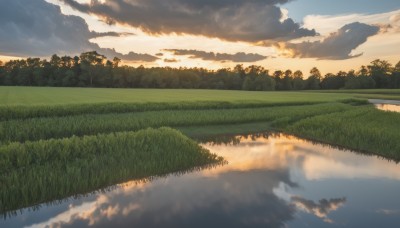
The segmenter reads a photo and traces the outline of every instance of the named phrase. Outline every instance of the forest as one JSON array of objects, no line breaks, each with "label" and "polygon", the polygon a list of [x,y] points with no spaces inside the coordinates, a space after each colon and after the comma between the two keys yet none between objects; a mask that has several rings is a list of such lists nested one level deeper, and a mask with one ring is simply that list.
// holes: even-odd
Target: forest
[{"label": "forest", "polygon": [[117,58],[109,60],[103,55],[93,51],[84,53],[74,57],[53,55],[49,60],[37,58],[31,58],[9,61],[4,63],[0,61],[0,85],[11,86],[35,86],[68,87],[137,88],[183,88],[237,90],[261,91],[284,90],[348,89],[400,88],[400,61],[394,66],[387,61],[378,59],[365,66],[361,66],[359,70],[340,71],[335,74],[329,73],[323,76],[317,67],[312,68],[308,74],[298,70],[294,71],[290,70],[283,71],[279,70],[272,72],[261,66],[252,65],[247,67],[239,64],[232,68],[225,68],[217,70],[210,70],[202,68],[182,68],[160,67],[146,68],[142,66],[136,67],[121,65],[121,59]]}]

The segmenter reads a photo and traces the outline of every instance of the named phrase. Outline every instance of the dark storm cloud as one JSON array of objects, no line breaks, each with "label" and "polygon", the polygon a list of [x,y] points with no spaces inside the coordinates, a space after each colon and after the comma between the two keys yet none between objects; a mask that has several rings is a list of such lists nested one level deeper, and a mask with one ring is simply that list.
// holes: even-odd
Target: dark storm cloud
[{"label": "dark storm cloud", "polygon": [[62,15],[60,7],[41,0],[28,1],[26,0],[0,0],[0,54],[4,55],[23,56],[48,56],[52,54],[77,54],[86,51],[90,51],[94,50],[111,58],[115,56],[125,60],[134,61],[153,61],[158,58],[145,54],[130,53],[126,55],[117,52],[113,49],[100,48],[97,44],[90,42],[89,39],[102,36],[112,36],[129,35],[112,32],[106,33],[99,33],[90,31],[86,22],[81,18],[76,16]]},{"label": "dark storm cloud", "polygon": [[254,62],[266,59],[267,57],[268,56],[263,56],[258,54],[239,52],[235,54],[219,53],[201,51],[197,50],[175,49],[165,49],[164,51],[172,52],[175,55],[185,55],[190,57],[191,58],[198,58],[203,60],[216,61],[221,61],[242,62]]},{"label": "dark storm cloud", "polygon": [[316,35],[315,30],[309,30],[302,27],[289,18],[282,20],[284,15],[277,4],[284,4],[290,0],[220,0],[222,1],[211,0],[110,0],[103,2],[97,1],[93,1],[89,4],[81,4],[74,0],[61,0],[73,8],[82,12],[97,15],[109,24],[116,23],[127,24],[133,27],[139,28],[148,33],[153,34],[171,34],[169,33],[200,35],[219,38],[224,40],[235,41],[257,42],[267,40],[287,40],[307,36],[312,36]]},{"label": "dark storm cloud", "polygon": [[332,33],[322,41],[295,43],[290,43],[290,42],[275,44],[278,48],[285,52],[288,57],[313,58],[333,60],[340,60],[353,58],[361,56],[363,54],[361,53],[353,55],[350,53],[359,46],[367,41],[368,37],[375,35],[379,32],[380,28],[377,26],[355,22],[344,26],[334,33]]}]

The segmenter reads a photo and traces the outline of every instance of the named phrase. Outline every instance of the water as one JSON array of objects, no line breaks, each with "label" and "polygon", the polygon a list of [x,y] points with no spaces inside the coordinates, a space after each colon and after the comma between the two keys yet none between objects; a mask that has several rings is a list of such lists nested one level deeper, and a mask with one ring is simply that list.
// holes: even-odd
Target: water
[{"label": "water", "polygon": [[381,110],[395,112],[400,112],[400,101],[393,100],[389,100],[373,99],[369,99],[369,102],[374,104],[376,108],[380,109]]},{"label": "water", "polygon": [[381,110],[388,111],[396,112],[400,112],[400,105],[384,104],[375,104],[375,107]]},{"label": "water", "polygon": [[218,227],[400,227],[400,165],[374,156],[368,156],[311,143],[291,136],[261,134],[248,137],[224,137],[202,145],[227,159],[228,164],[196,172],[179,175],[171,175],[145,183],[127,182],[112,190],[48,206],[44,205],[36,211],[25,210],[17,215],[0,222],[0,227],[20,227],[24,226],[39,227],[48,226],[74,227]]}]

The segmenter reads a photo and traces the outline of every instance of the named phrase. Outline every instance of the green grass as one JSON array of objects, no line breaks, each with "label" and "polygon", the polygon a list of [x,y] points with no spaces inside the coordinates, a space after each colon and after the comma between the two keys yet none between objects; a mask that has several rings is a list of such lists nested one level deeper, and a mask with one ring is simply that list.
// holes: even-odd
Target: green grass
[{"label": "green grass", "polygon": [[[204,136],[251,133],[269,130],[276,130],[314,140],[379,155],[400,161],[400,144],[397,140],[400,136],[400,114],[380,111],[368,104],[365,98],[385,98],[400,99],[400,90],[391,90],[292,92],[262,92],[203,90],[112,89],[16,87],[0,87],[0,211],[4,212],[77,194],[87,193],[119,182],[184,170],[221,161],[221,159],[209,153],[178,131],[167,128],[155,130],[146,128],[174,127],[193,138]],[[218,143],[235,142],[235,137],[219,137]]]},{"label": "green grass", "polygon": [[0,143],[6,144],[12,142],[17,142],[34,141],[44,139],[70,137],[74,135],[78,136],[91,135],[102,133],[109,133],[121,131],[133,131],[143,129],[149,127],[160,127],[164,126],[175,127],[185,126],[226,124],[243,123],[265,121],[270,121],[276,126],[285,125],[290,123],[307,117],[351,109],[351,105],[340,103],[327,103],[322,104],[295,106],[285,106],[261,108],[233,109],[208,110],[156,111],[133,113],[96,114],[59,117],[37,118],[22,120],[13,120],[0,122]]},{"label": "green grass", "polygon": [[235,145],[240,143],[241,139],[250,137],[255,139],[261,137],[267,138],[272,135],[279,135],[280,133],[272,130],[271,122],[256,122],[252,123],[235,124],[227,125],[196,126],[182,127],[177,128],[178,130],[199,142],[200,143],[206,143],[214,145]]},{"label": "green grass", "polygon": [[79,104],[107,103],[122,102],[135,103],[158,102],[178,102],[187,101],[191,102],[198,101],[238,102],[243,101],[279,103],[286,102],[321,102],[334,101],[353,97],[353,95],[345,94],[332,94],[326,93],[320,94],[316,94],[312,92],[262,92],[240,91],[216,90],[175,89],[117,89],[95,88],[66,88],[44,87],[0,87],[0,105],[26,105],[30,106],[34,105]]},{"label": "green grass", "polygon": [[354,98],[375,99],[399,100],[400,100],[400,89],[359,89],[357,90],[323,90],[313,91],[320,94],[327,93],[346,94],[354,97]]},{"label": "green grass", "polygon": [[318,92],[335,93],[346,93],[365,94],[389,94],[400,95],[400,89],[354,89],[350,90],[318,90],[314,92]]},{"label": "green grass", "polygon": [[272,103],[256,102],[229,102],[207,101],[200,101],[196,102],[180,102],[158,103],[105,103],[83,104],[57,105],[20,106],[0,106],[0,121],[16,119],[25,119],[43,117],[55,117],[70,116],[86,114],[97,114],[120,113],[140,112],[151,111],[178,110],[197,110],[220,109],[256,108],[265,107],[284,106],[293,106],[322,103],[320,102],[311,102],[307,101],[301,102],[286,102],[280,103],[276,102]]},{"label": "green grass", "polygon": [[174,172],[188,170],[206,165],[224,161],[200,146],[194,141],[188,138],[178,131],[168,128],[147,129],[136,132],[127,132],[107,134],[102,134],[94,136],[74,137],[63,139],[11,144],[0,148],[0,214],[8,211],[74,195],[87,193],[114,184],[133,179],[137,179]]},{"label": "green grass", "polygon": [[400,161],[400,145],[399,141],[400,131],[400,113],[386,112],[376,109],[372,106],[364,106],[362,107],[356,107],[350,110],[306,118],[284,128],[285,131],[295,134],[299,136],[317,140],[335,145],[357,150],[378,155]]}]

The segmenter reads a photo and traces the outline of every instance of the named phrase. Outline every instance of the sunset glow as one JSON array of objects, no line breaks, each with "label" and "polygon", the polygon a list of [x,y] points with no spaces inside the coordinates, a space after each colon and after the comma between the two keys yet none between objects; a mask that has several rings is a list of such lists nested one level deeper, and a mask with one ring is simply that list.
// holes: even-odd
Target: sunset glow
[{"label": "sunset glow", "polygon": [[[335,7],[328,13],[326,9],[332,4],[343,5],[348,1],[339,0],[334,3],[326,3],[327,7],[315,6],[313,2],[308,0],[243,1],[239,0],[218,2],[173,0],[163,1],[154,0],[150,1],[136,0],[123,1],[115,0],[92,1],[84,0],[39,0],[25,5],[21,11],[27,10],[33,13],[29,23],[18,19],[19,15],[12,16],[4,15],[6,23],[0,24],[0,31],[9,35],[1,39],[0,52],[0,59],[4,61],[20,57],[34,57],[49,58],[52,54],[65,55],[77,55],[84,51],[95,50],[111,59],[115,56],[121,57],[124,64],[134,66],[143,65],[149,67],[163,66],[180,67],[201,67],[211,69],[233,67],[238,64],[249,65],[260,65],[270,70],[300,70],[307,72],[316,65],[323,73],[354,69],[358,70],[361,65],[365,65],[378,58],[386,60],[393,64],[399,62],[400,44],[400,4],[389,0],[381,1],[366,1],[368,5],[377,7],[354,7],[359,1],[353,1],[341,10]],[[74,27],[72,33],[62,26],[69,23]],[[185,51],[186,55],[168,51],[172,49]],[[63,29],[67,35],[52,28]],[[309,6],[308,11],[298,5]],[[47,31],[37,31],[36,26]],[[22,30],[27,24],[31,29]],[[49,35],[44,39],[40,33]],[[43,25],[49,22],[49,17],[52,25]],[[13,3],[8,8],[16,7]],[[73,15],[78,17],[64,16]]]}]

